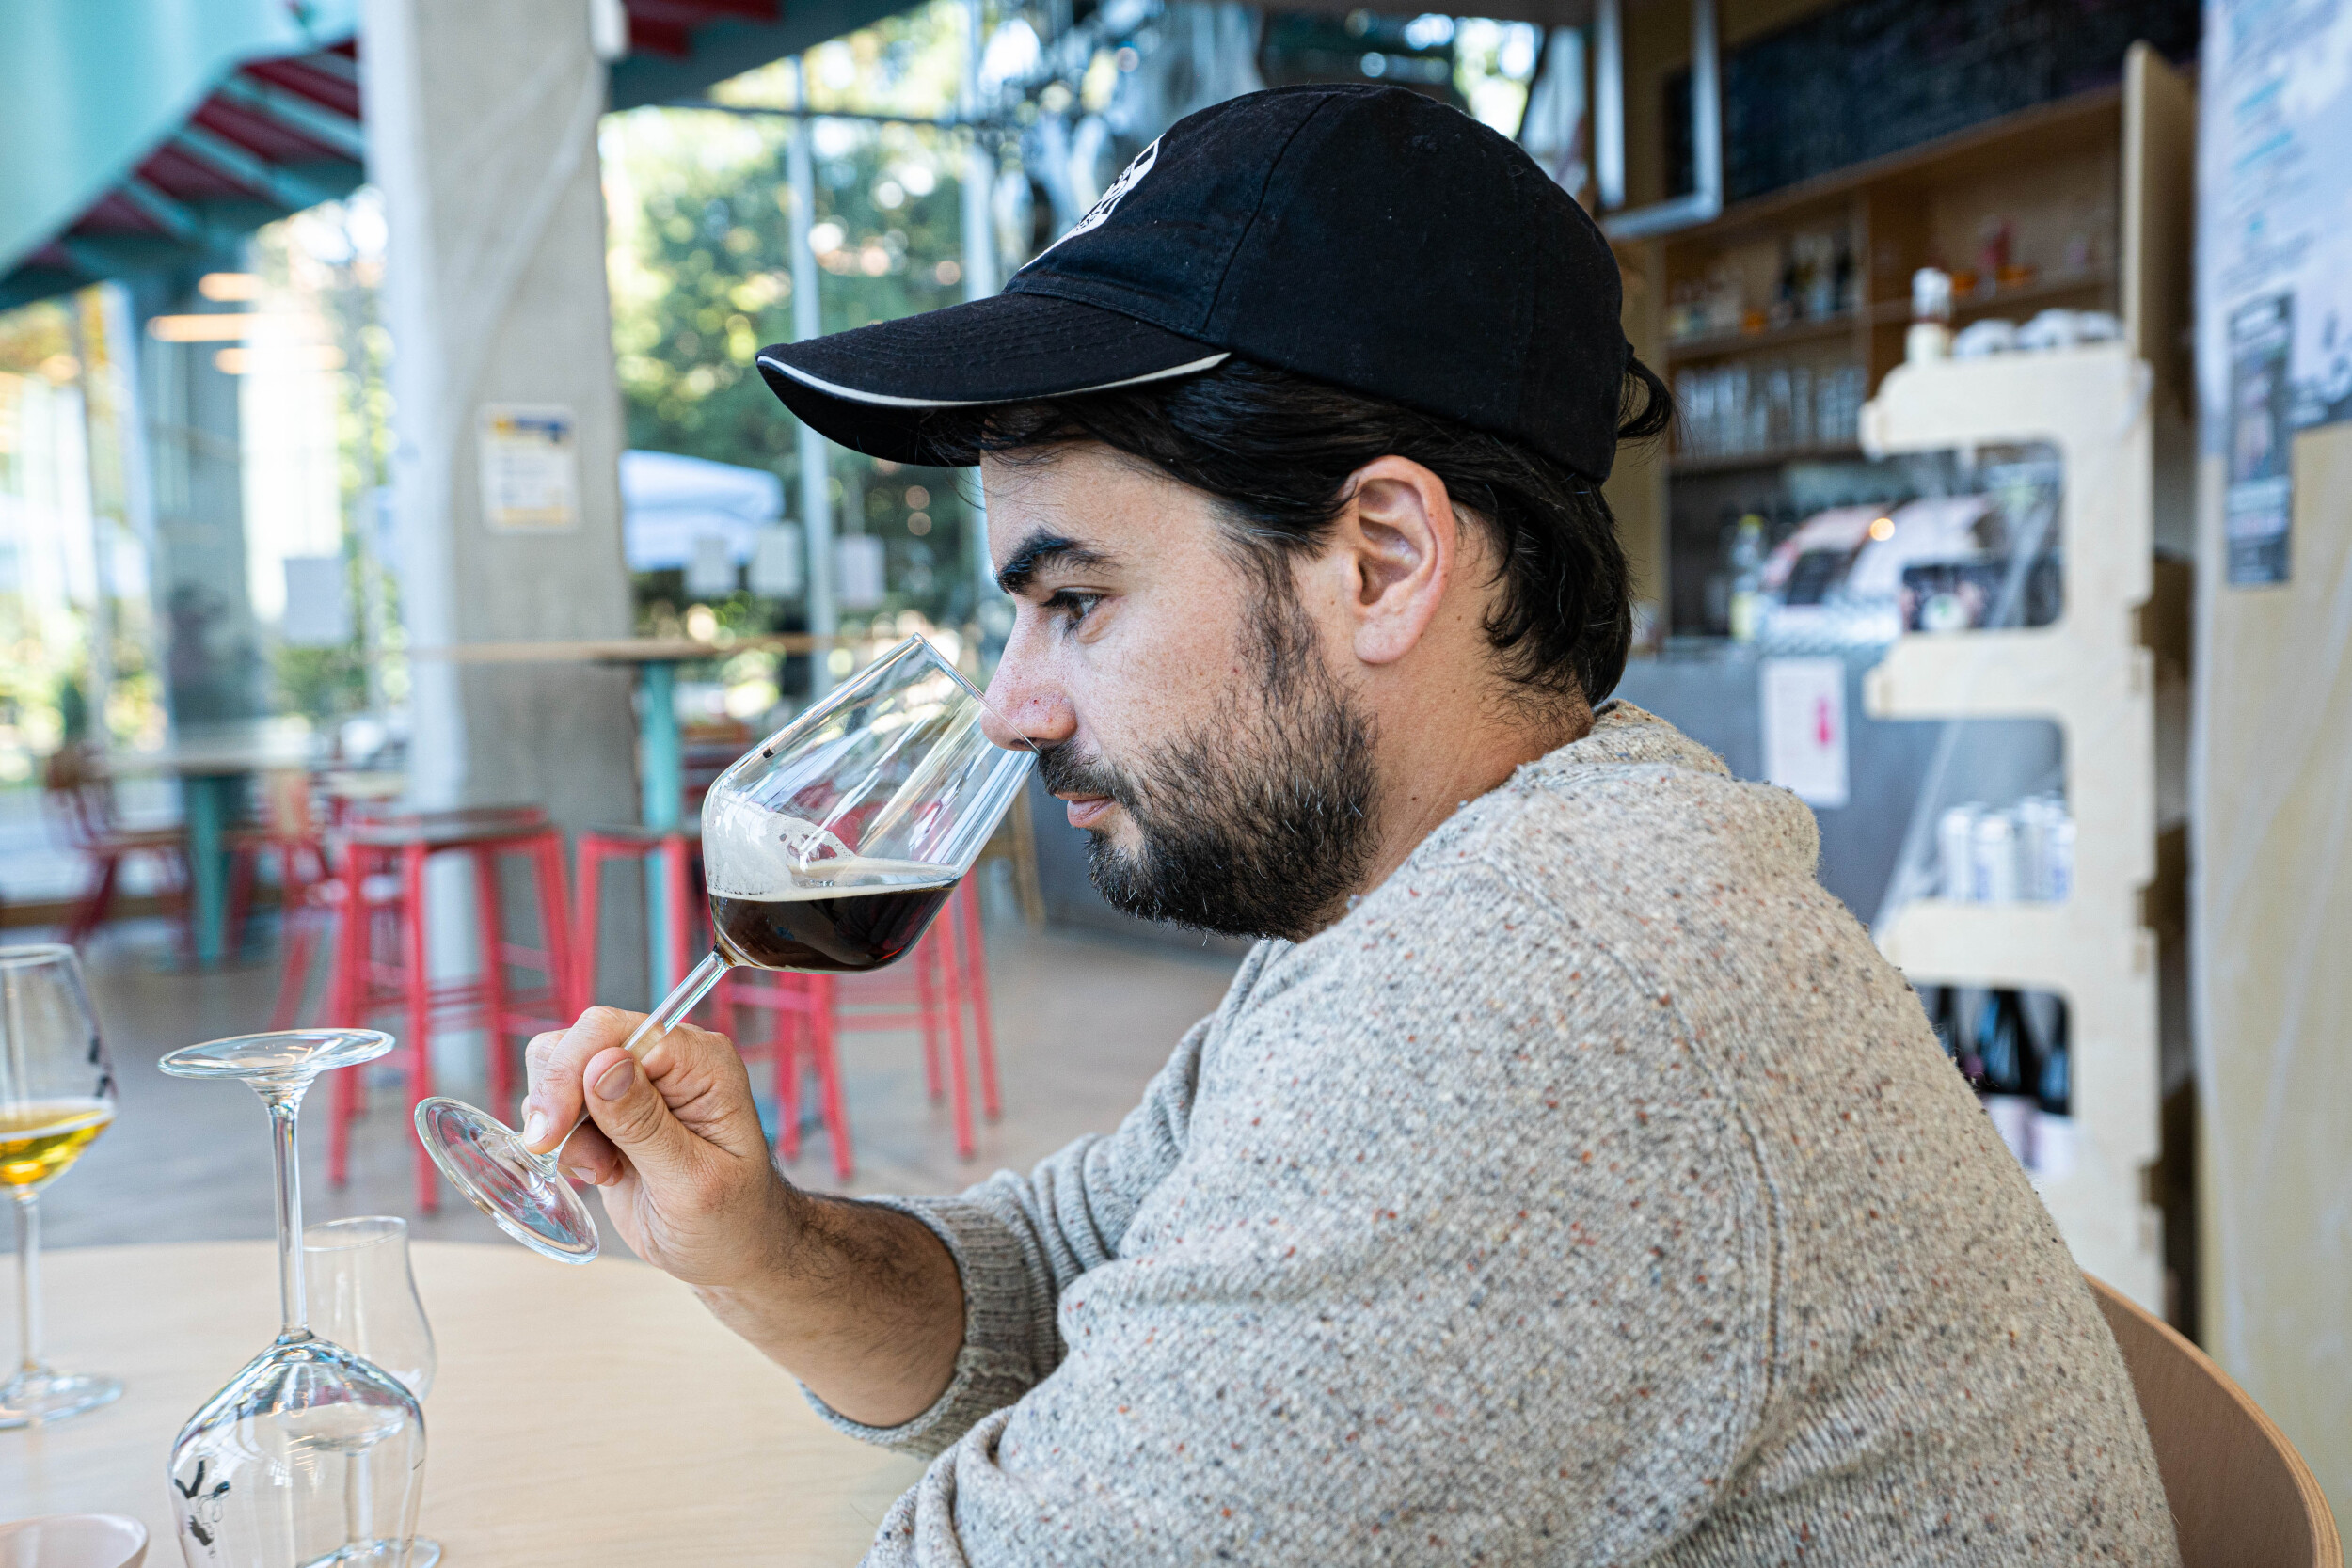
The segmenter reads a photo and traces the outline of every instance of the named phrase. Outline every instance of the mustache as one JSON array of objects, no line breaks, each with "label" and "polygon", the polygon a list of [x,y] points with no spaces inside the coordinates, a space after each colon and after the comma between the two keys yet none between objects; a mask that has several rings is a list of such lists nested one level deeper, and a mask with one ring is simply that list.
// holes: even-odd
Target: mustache
[{"label": "mustache", "polygon": [[1064,746],[1041,752],[1037,770],[1049,794],[1059,796],[1103,796],[1133,811],[1140,804],[1140,792],[1128,775],[1099,758],[1085,756]]}]

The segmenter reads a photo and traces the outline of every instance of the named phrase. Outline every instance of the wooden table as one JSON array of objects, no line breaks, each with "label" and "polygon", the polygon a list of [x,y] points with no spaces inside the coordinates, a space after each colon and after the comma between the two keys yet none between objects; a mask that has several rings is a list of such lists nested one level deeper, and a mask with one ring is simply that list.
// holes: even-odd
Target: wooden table
[{"label": "wooden table", "polygon": [[[442,1541],[451,1568],[596,1568],[599,1565],[853,1563],[920,1466],[833,1432],[808,1408],[793,1380],[711,1320],[684,1286],[630,1259],[608,1257],[580,1269],[558,1267],[516,1246],[424,1242],[413,1244],[415,1275],[438,1343],[438,1374],[424,1404],[428,1448],[421,1530]],[[0,1521],[60,1511],[138,1514],[150,1525],[150,1568],[174,1568],[181,1560],[167,1488],[167,1455],[183,1421],[277,1332],[273,1244],[257,1242],[56,1249],[44,1255],[51,1358],[58,1367],[119,1375],[127,1388],[119,1402],[40,1431],[0,1432]]]}]

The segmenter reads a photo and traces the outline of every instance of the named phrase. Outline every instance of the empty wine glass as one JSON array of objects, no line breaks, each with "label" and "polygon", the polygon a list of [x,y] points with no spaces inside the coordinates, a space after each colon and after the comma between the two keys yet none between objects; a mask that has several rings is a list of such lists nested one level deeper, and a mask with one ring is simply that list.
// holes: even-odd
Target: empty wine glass
[{"label": "empty wine glass", "polygon": [[189,1568],[233,1563],[239,1568],[404,1568],[409,1560],[425,1453],[422,1416],[414,1394],[395,1377],[344,1347],[315,1336],[308,1325],[297,1135],[299,1101],[319,1073],[373,1060],[392,1048],[391,1037],[375,1031],[320,1029],[237,1037],[173,1052],[159,1066],[173,1076],[243,1081],[263,1100],[273,1132],[282,1329],[279,1337],[191,1418],[173,1446],[168,1474]]},{"label": "empty wine glass", "polygon": [[[716,946],[623,1044],[638,1057],[697,1005],[731,965],[834,974],[879,969],[911,950],[973,863],[1036,763],[1034,751],[998,749],[982,733],[985,700],[928,641],[912,636],[726,769],[708,790],[702,811],[702,850]],[[414,1112],[419,1137],[444,1175],[511,1237],[557,1260],[582,1264],[598,1254],[595,1219],[557,1169],[556,1151],[532,1155],[516,1133],[483,1111],[450,1099],[428,1098]]]},{"label": "empty wine glass", "polygon": [[[350,1351],[392,1375],[421,1402],[430,1390],[437,1368],[435,1342],[410,1269],[407,1223],[398,1216],[358,1216],[311,1225],[304,1228],[304,1271],[309,1320],[312,1332]],[[439,1543],[423,1536],[414,1536],[407,1568],[432,1568],[441,1558]]]},{"label": "empty wine glass", "polygon": [[45,944],[0,948],[0,1188],[12,1201],[16,1224],[21,1352],[18,1368],[0,1386],[0,1429],[57,1420],[108,1402],[120,1395],[121,1384],[114,1378],[55,1372],[42,1359],[39,1268],[40,1234],[38,1194],[74,1164],[80,1154],[115,1118],[116,1086],[75,954],[70,946]]}]

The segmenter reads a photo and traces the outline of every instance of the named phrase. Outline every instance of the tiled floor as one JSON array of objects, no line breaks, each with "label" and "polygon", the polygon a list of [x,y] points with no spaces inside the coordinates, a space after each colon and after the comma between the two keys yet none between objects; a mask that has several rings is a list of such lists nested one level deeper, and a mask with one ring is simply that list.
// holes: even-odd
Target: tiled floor
[{"label": "tiled floor", "polygon": [[[989,942],[1005,1116],[981,1129],[977,1161],[956,1160],[946,1108],[925,1102],[918,1039],[913,1034],[853,1036],[844,1045],[858,1193],[952,1191],[1003,1166],[1024,1167],[1082,1133],[1113,1128],[1185,1027],[1215,1006],[1233,968],[1232,959],[1107,937],[1028,930],[1012,920],[992,920]],[[121,1084],[119,1119],[79,1164],[43,1195],[44,1240],[53,1248],[128,1242],[267,1237],[273,1225],[265,1121],[258,1101],[236,1085],[167,1079],[153,1064],[173,1047],[261,1026],[275,989],[275,968],[256,965],[206,975],[167,972],[167,932],[153,925],[111,927],[87,953],[95,996]],[[325,1181],[326,1096],[305,1117],[305,1196],[309,1219],[383,1212],[408,1216],[419,1237],[496,1240],[492,1227],[451,1192],[432,1218],[417,1213],[405,1099],[393,1085],[356,1129],[353,1180],[340,1191]],[[814,1188],[833,1187],[829,1145],[814,1131],[790,1175]],[[453,1080],[436,1086],[463,1097],[480,1085]]]}]

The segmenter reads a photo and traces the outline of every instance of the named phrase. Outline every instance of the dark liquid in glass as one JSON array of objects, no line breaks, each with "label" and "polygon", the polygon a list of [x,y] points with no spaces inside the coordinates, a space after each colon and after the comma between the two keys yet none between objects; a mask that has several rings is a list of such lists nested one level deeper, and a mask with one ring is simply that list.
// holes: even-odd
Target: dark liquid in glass
[{"label": "dark liquid in glass", "polygon": [[730,962],[770,969],[834,973],[857,973],[879,969],[898,959],[913,947],[955,890],[951,882],[938,886],[855,891],[830,897],[771,901],[711,895],[708,906],[721,948]]}]

